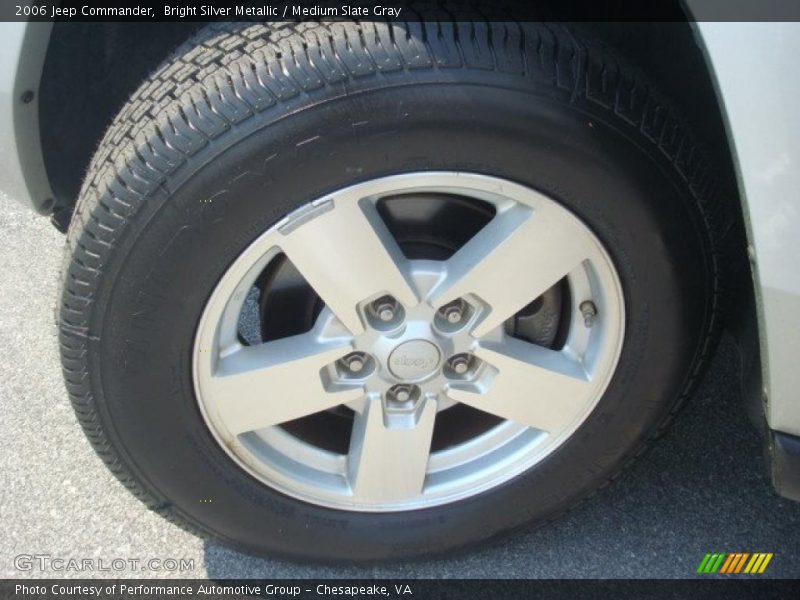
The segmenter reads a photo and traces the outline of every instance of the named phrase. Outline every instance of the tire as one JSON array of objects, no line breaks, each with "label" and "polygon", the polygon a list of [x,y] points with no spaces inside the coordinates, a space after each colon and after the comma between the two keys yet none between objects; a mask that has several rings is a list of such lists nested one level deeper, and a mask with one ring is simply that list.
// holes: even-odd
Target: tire
[{"label": "tire", "polygon": [[[112,472],[151,509],[195,533],[248,552],[318,560],[371,561],[447,553],[487,541],[525,525],[546,523],[604,486],[652,442],[693,387],[712,349],[718,328],[719,282],[716,258],[714,178],[688,126],[642,76],[604,48],[579,40],[565,28],[525,23],[428,24],[339,23],[327,24],[209,26],[177,51],[129,100],[108,130],[92,162],[69,229],[59,322],[64,377],[74,408],[90,442]],[[536,465],[485,491],[417,510],[372,511],[346,510],[304,500],[267,485],[237,464],[214,436],[199,407],[193,375],[194,342],[205,305],[228,268],[253,241],[292,211],[335,190],[404,173],[436,171],[496,177],[545,194],[578,218],[602,244],[618,275],[624,300],[624,337],[614,374],[594,408],[572,434]]]}]

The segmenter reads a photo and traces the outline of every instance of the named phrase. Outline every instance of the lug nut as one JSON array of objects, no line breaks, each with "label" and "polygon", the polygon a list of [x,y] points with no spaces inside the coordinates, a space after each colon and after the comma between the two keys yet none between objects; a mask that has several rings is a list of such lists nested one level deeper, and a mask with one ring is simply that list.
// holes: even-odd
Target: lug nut
[{"label": "lug nut", "polygon": [[444,315],[448,322],[453,323],[457,323],[461,321],[462,317],[462,313],[459,309],[455,308],[451,308],[446,311]]},{"label": "lug nut", "polygon": [[468,360],[461,358],[459,358],[452,361],[451,365],[454,371],[459,374],[464,374],[468,369]]},{"label": "lug nut", "polygon": [[440,311],[443,317],[449,322],[454,324],[459,322],[462,320],[464,311],[464,301],[458,299],[444,306]]},{"label": "lug nut", "polygon": [[399,384],[391,387],[387,393],[386,398],[389,405],[406,405],[407,403],[415,401],[419,396],[420,389],[415,385]]},{"label": "lug nut", "polygon": [[438,324],[446,331],[450,331],[454,330],[454,326],[459,326],[467,321],[471,314],[470,306],[465,300],[458,298],[441,307],[438,311],[437,318],[442,320]]},{"label": "lug nut", "polygon": [[457,375],[465,375],[474,367],[477,360],[472,356],[465,353],[452,356],[449,360],[447,364],[450,370]]},{"label": "lug nut", "polygon": [[379,298],[371,303],[368,310],[369,315],[374,324],[381,328],[385,324],[389,325],[396,321],[398,317],[402,315],[402,308],[398,302],[391,296],[387,295]]},{"label": "lug nut", "polygon": [[386,322],[392,320],[396,314],[397,302],[390,296],[385,296],[373,301],[372,306],[373,310],[380,320]]},{"label": "lug nut", "polygon": [[364,370],[369,359],[365,353],[361,352],[353,352],[338,360],[338,363],[340,372],[342,372],[346,375],[356,375]]},{"label": "lug nut", "polygon": [[585,326],[588,328],[592,327],[596,319],[597,315],[597,309],[595,305],[592,301],[584,301],[579,305],[579,309],[583,315],[584,321]]}]

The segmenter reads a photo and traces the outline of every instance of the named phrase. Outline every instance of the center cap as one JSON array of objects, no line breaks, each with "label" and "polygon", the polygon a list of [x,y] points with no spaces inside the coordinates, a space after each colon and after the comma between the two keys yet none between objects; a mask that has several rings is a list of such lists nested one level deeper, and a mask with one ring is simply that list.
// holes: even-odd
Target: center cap
[{"label": "center cap", "polygon": [[396,347],[389,356],[389,368],[393,375],[401,380],[414,381],[425,378],[436,370],[440,362],[440,353],[436,345],[426,340],[418,339],[406,342]]}]

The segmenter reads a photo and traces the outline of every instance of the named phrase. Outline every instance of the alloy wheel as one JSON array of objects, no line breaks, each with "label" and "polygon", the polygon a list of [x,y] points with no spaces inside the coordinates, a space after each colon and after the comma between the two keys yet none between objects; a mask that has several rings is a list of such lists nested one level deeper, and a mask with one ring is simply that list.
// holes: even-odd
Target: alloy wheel
[{"label": "alloy wheel", "polygon": [[[459,172],[420,172],[379,178],[328,194],[294,211],[259,237],[232,263],[210,296],[197,330],[193,360],[194,387],[202,414],[216,441],[237,464],[263,483],[300,500],[338,509],[375,512],[419,509],[458,501],[500,485],[542,461],[577,430],[601,398],[616,368],[624,333],[624,302],[618,275],[604,246],[585,224],[556,201],[530,188],[496,177]],[[448,198],[485,207],[487,221],[445,257],[426,258],[405,250],[381,208],[388,199],[410,205],[421,197]],[[288,262],[316,300],[306,312],[307,326],[278,337],[247,340],[241,322],[271,267]],[[560,330],[544,343],[535,335],[520,335],[513,325],[557,291]],[[469,429],[445,442],[433,443],[438,431],[462,406],[485,418],[483,427]],[[324,427],[317,437],[344,435],[337,443],[324,443],[298,433],[297,424],[321,414],[338,415],[346,429]]]}]

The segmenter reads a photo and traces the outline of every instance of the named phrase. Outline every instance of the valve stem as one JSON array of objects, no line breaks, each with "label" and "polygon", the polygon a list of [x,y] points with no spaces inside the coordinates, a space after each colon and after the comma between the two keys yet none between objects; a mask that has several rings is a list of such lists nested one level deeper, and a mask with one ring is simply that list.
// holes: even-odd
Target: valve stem
[{"label": "valve stem", "polygon": [[597,309],[595,305],[592,301],[584,301],[578,306],[582,314],[584,319],[584,323],[587,328],[591,328],[594,324],[596,320],[597,314]]}]

